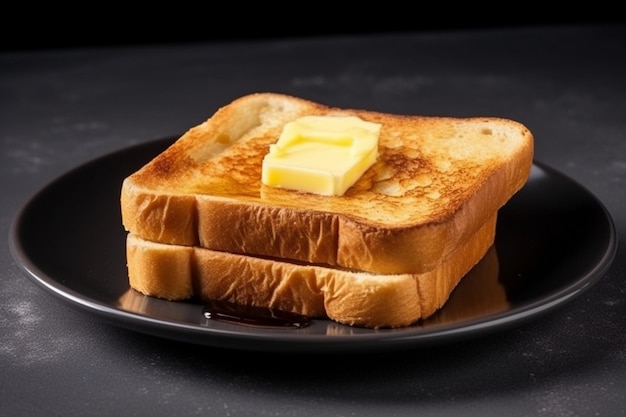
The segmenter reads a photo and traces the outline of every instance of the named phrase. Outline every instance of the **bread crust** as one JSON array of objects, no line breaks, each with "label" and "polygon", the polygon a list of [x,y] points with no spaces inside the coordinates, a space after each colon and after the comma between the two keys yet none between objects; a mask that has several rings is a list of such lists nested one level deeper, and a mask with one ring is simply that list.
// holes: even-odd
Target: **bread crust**
[{"label": "bread crust", "polygon": [[280,309],[318,318],[329,318],[345,325],[373,328],[389,328],[406,326],[428,317],[443,306],[458,283],[482,258],[494,242],[497,216],[493,215],[485,224],[430,271],[418,274],[401,274],[385,275],[263,258],[216,251],[198,247],[164,244],[147,241],[129,233],[127,239],[127,260],[130,287],[146,295],[172,300],[223,300],[242,304]]},{"label": "bread crust", "polygon": [[[471,238],[526,182],[532,165],[534,137],[526,127],[512,120],[497,118],[465,118],[406,116],[351,109],[339,109],[280,94],[261,93],[245,96],[223,107],[203,123],[190,129],[168,149],[123,181],[121,193],[122,222],[127,231],[143,239],[169,244],[201,247],[217,251],[280,258],[366,271],[378,274],[419,274],[431,271]],[[344,196],[334,197],[320,196],[263,186],[260,181],[261,160],[270,144],[276,141],[285,123],[306,114],[349,114],[382,124],[378,160]]]}]

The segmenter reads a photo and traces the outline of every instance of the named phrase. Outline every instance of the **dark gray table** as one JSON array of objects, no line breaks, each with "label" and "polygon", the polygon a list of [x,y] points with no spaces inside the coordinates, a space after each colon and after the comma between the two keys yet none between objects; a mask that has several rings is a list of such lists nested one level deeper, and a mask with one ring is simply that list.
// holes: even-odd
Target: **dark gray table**
[{"label": "dark gray table", "polygon": [[596,195],[612,214],[621,240],[626,240],[626,25],[523,28],[232,42],[13,52],[0,53],[0,173],[1,177],[0,228],[5,239],[0,252],[0,416],[64,415],[94,415],[355,416],[446,415],[453,416],[626,416],[626,257],[620,246],[613,266],[597,284],[560,309],[520,327],[451,345],[384,354],[345,355],[341,357],[228,352],[142,335],[105,323],[52,297],[26,277],[11,256],[6,237],[15,214],[28,197],[57,176],[96,157],[143,142],[177,134],[203,120],[222,105],[243,94],[259,91],[284,92],[338,106],[360,107],[390,112],[461,116],[498,115],[523,121],[536,135],[536,158],[568,175]]}]

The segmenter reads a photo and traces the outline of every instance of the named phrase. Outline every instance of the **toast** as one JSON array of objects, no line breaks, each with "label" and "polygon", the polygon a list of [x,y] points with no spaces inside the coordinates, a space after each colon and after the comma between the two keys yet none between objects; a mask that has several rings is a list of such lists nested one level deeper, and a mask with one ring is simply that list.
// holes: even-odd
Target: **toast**
[{"label": "toast", "polygon": [[[522,123],[495,117],[460,118],[389,114],[365,110],[336,108],[282,94],[260,93],[244,96],[219,109],[204,122],[188,130],[167,149],[123,180],[120,199],[122,222],[127,232],[127,261],[130,287],[141,293],[170,300],[220,300],[299,313],[311,317],[325,317],[347,325],[376,328],[405,326],[430,316],[446,302],[461,279],[482,259],[494,242],[498,211],[527,181],[533,162],[533,135]],[[311,115],[351,115],[380,125],[377,161],[341,196],[326,196],[266,186],[261,182],[262,160],[287,123]]]},{"label": "toast", "polygon": [[453,251],[432,270],[417,274],[377,274],[310,264],[297,263],[283,259],[270,259],[210,250],[198,247],[166,244],[148,241],[129,234],[127,238],[127,255],[130,287],[144,294],[174,301],[187,300],[224,300],[241,305],[266,307],[271,309],[296,313],[312,318],[328,318],[345,325],[373,328],[391,328],[407,326],[431,315],[443,306],[458,283],[483,257],[493,245],[496,222],[495,215],[465,242]]},{"label": "toast", "polygon": [[[534,137],[525,126],[512,120],[490,117],[462,118],[398,115],[362,110],[334,108],[283,94],[259,93],[244,96],[221,108],[206,121],[188,130],[166,150],[123,181],[121,192],[121,215],[125,229],[137,237],[158,243],[200,247],[216,251],[292,260],[380,274],[417,274],[431,271],[472,236],[526,183],[532,165]],[[276,141],[286,123],[304,115],[329,115],[355,115],[365,120],[381,124],[378,161],[343,195],[330,197],[265,186],[261,182],[261,164],[270,144]]]},{"label": "toast", "polygon": [[[505,287],[500,281],[499,263],[495,245],[492,245],[482,258],[461,280],[445,302],[445,306],[423,320],[415,320],[415,326],[426,326],[444,324],[474,316],[483,316],[497,314],[507,310],[510,306]],[[351,322],[374,328],[377,323],[381,328],[383,324],[395,323],[398,328],[398,323],[409,322],[421,313],[425,315],[429,305],[436,305],[434,299],[420,303],[420,311],[410,308],[389,309],[389,305],[399,305],[397,299],[389,301],[387,296],[380,296],[375,299],[385,304],[367,311]],[[153,275],[143,278],[134,275],[142,289],[153,288],[155,292],[150,297],[130,287],[118,299],[119,306],[125,310],[145,315],[162,315],[162,306],[153,300],[158,293],[160,285],[169,282],[171,275],[162,275],[158,278]],[[132,236],[128,248],[142,262],[148,262],[151,266],[145,269],[135,262],[131,262],[140,274],[164,270],[157,265],[170,265],[169,256],[176,256],[177,249],[164,245],[147,242]],[[345,326],[336,320],[325,320],[317,325],[326,325],[326,334],[333,335],[353,334],[352,326]],[[425,300],[432,289],[441,287],[428,284],[431,279],[443,276],[431,272],[414,281],[425,289]],[[157,260],[156,264],[148,260],[147,256],[155,256]],[[340,301],[329,301],[330,305],[341,306]],[[305,319],[296,317],[296,323],[306,323]],[[188,258],[184,265],[192,265],[192,258]],[[382,316],[371,314],[376,311],[384,311]],[[369,298],[362,298],[369,301],[370,306],[376,305]],[[198,275],[191,275],[193,281],[199,279]],[[415,292],[409,291],[409,298],[415,296]],[[336,312],[335,316],[342,320],[341,315]],[[236,322],[239,316],[235,316],[232,321]],[[167,251],[160,255],[156,251]],[[271,312],[277,311],[270,306]],[[195,283],[191,285],[209,285]],[[164,294],[170,294],[166,288]],[[318,293],[317,297],[326,296]],[[380,279],[378,284],[385,283]],[[243,289],[250,287],[244,284]],[[199,247],[199,251],[207,251]],[[187,272],[186,266],[181,268]],[[256,318],[253,314],[251,322]],[[352,311],[352,317],[357,315]],[[389,319],[400,316],[394,320]],[[186,248],[182,251],[190,251]]]}]

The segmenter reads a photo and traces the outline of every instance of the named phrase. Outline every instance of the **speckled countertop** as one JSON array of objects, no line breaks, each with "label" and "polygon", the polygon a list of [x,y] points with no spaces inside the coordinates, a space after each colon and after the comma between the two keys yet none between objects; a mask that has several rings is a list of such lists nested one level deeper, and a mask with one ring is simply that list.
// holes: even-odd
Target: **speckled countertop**
[{"label": "speckled countertop", "polygon": [[13,259],[7,242],[12,221],[30,196],[60,175],[95,158],[134,145],[177,134],[209,117],[218,107],[243,94],[258,91],[285,92],[337,106],[366,108],[389,112],[455,116],[496,115],[523,121],[536,135],[536,159],[560,171],[593,193],[612,215],[620,242],[626,238],[626,25],[494,29],[245,41],[0,52],[0,174],[1,178],[0,228],[6,239],[0,249],[0,416],[105,415],[343,416],[626,416],[626,258],[622,246],[604,276],[581,296],[540,319],[506,330],[456,343],[398,352],[327,356],[256,353],[236,353],[139,334],[102,321],[51,296],[27,277]]}]

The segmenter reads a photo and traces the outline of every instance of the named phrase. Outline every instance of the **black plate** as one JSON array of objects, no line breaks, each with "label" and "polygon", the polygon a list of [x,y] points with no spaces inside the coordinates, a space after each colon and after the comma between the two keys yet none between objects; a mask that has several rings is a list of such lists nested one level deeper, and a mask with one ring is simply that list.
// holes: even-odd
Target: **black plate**
[{"label": "black plate", "polygon": [[535,163],[528,184],[500,211],[496,242],[487,255],[458,286],[445,306],[430,319],[407,328],[376,330],[349,327],[326,320],[314,320],[310,326],[298,329],[245,326],[206,319],[202,313],[202,305],[190,302],[169,302],[140,295],[128,288],[125,261],[125,232],[121,225],[119,198],[122,180],[168,146],[174,140],[169,138],[129,148],[97,159],[65,174],[40,191],[22,207],[11,225],[10,245],[13,256],[29,277],[50,293],[71,304],[120,326],[140,332],[181,341],[242,350],[308,352],[374,351],[446,343],[504,329],[536,318],[573,299],[599,280],[614,259],[617,245],[615,226],[605,207],[590,193],[572,180],[544,165]]}]

